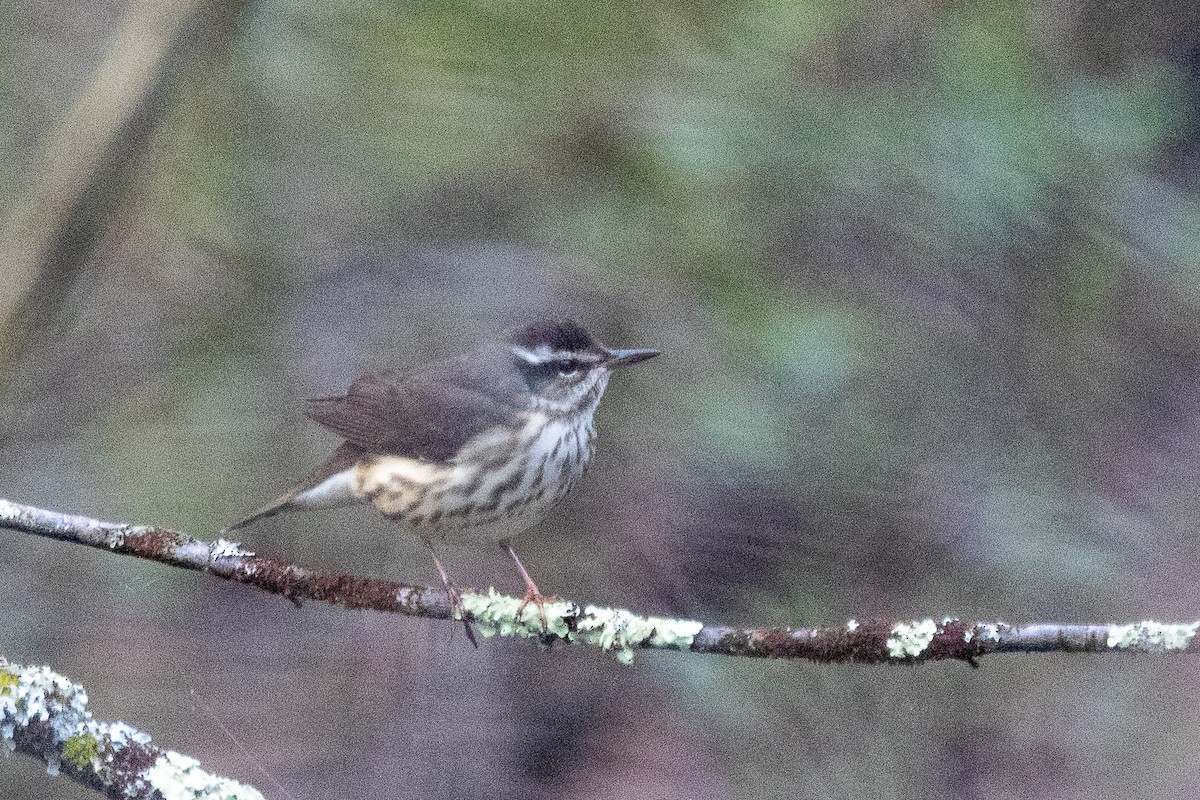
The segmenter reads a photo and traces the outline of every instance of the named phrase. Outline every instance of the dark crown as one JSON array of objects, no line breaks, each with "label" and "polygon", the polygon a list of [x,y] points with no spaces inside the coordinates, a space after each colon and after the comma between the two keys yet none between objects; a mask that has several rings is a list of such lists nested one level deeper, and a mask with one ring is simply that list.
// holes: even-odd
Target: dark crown
[{"label": "dark crown", "polygon": [[520,347],[533,350],[543,346],[554,352],[570,352],[574,353],[589,352],[600,353],[604,352],[602,347],[582,325],[570,319],[555,319],[535,322],[517,329],[510,334],[510,341]]}]

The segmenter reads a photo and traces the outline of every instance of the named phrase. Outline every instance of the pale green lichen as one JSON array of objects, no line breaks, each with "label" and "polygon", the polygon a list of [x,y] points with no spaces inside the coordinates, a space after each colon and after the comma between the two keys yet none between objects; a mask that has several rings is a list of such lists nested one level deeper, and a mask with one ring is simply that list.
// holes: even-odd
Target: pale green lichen
[{"label": "pale green lichen", "polygon": [[886,643],[890,657],[895,659],[914,658],[921,656],[932,641],[938,630],[937,624],[932,618],[909,623],[898,623],[892,629]]},{"label": "pale green lichen", "polygon": [[[57,774],[60,761],[80,772],[90,767],[103,786],[111,789],[119,778],[112,768],[114,757],[127,747],[148,745],[151,737],[121,722],[103,723],[94,720],[89,709],[87,692],[79,685],[43,666],[19,666],[0,659],[0,745],[7,753],[16,751],[16,733],[34,724],[49,725],[53,747],[46,752],[47,770],[51,775]],[[263,800],[262,795],[251,787],[205,773],[193,759],[168,751],[158,751],[162,753],[154,765],[141,774],[120,776],[121,788],[148,784],[168,800]]]},{"label": "pale green lichen", "polygon": [[645,646],[667,649],[687,650],[702,627],[700,622],[657,617],[644,617],[625,610],[591,606],[581,609],[573,603],[557,601],[544,604],[547,627],[543,630],[536,605],[527,603],[523,609],[521,599],[502,595],[490,588],[487,593],[469,593],[462,596],[462,607],[470,616],[481,634],[487,636],[541,637],[545,633],[570,641],[584,641],[612,653],[622,663],[631,663],[635,647]]},{"label": "pale green lichen", "polygon": [[[485,637],[495,636],[540,637],[543,633],[537,605],[533,603],[524,603],[521,599],[497,593],[492,586],[487,593],[464,593],[461,597],[461,608],[470,615],[478,630]],[[543,607],[547,622],[546,632],[567,639],[570,631],[565,620],[577,613],[577,607],[571,603],[559,601],[545,603]]]},{"label": "pale green lichen", "polygon": [[240,542],[219,538],[209,546],[209,556],[210,560],[214,560],[223,558],[252,557],[256,554],[252,551],[243,548]]},{"label": "pale green lichen", "polygon": [[264,800],[263,795],[256,790],[227,779],[214,776],[203,770],[199,762],[192,758],[172,751],[166,751],[157,759],[156,763],[146,770],[144,777],[151,787],[159,792],[165,800],[195,800],[200,797],[206,800]]},{"label": "pale green lichen", "polygon": [[20,514],[20,508],[11,502],[0,498],[0,520],[15,520]]},{"label": "pale green lichen", "polygon": [[[16,728],[23,728],[34,722],[49,723],[55,744],[59,744],[76,735],[90,732],[91,716],[87,709],[88,698],[85,689],[42,666],[23,667],[0,660],[0,672],[15,677],[15,683],[7,680],[5,690],[0,693],[0,718],[3,722],[3,737],[6,748],[10,751],[15,747],[12,737]],[[55,770],[56,764],[51,763],[50,768]]]},{"label": "pale green lichen", "polygon": [[987,641],[995,643],[1001,641],[1001,633],[1002,629],[1007,629],[1007,627],[1001,623],[981,623],[976,626],[976,635]]},{"label": "pale green lichen", "polygon": [[1156,653],[1185,650],[1200,626],[1200,622],[1177,624],[1161,623],[1150,620],[1124,625],[1113,626],[1110,630],[1107,639],[1107,648],[1139,652]]},{"label": "pale green lichen", "polygon": [[644,646],[663,649],[687,650],[703,626],[701,622],[649,616],[643,617],[632,613],[627,610],[588,606],[577,620],[577,628],[572,637],[581,639],[614,654],[618,661],[625,664],[632,663],[634,648]]}]

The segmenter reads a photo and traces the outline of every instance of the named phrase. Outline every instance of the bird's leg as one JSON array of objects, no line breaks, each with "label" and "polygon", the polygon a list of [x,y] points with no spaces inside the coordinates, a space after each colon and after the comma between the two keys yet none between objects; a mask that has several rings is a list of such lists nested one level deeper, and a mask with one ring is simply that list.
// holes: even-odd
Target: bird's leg
[{"label": "bird's leg", "polygon": [[511,542],[506,540],[500,543],[501,549],[509,555],[516,565],[525,583],[525,592],[522,603],[517,612],[518,621],[523,614],[525,607],[532,602],[537,606],[539,619],[543,632],[548,631],[548,623],[544,607],[545,598],[528,573],[512,547]]},{"label": "bird's leg", "polygon": [[423,542],[429,551],[452,604],[452,615],[462,620],[467,638],[474,647],[478,648],[478,644],[473,630],[463,611],[461,600],[461,592],[451,584],[448,574],[438,558],[430,539],[422,537]]}]

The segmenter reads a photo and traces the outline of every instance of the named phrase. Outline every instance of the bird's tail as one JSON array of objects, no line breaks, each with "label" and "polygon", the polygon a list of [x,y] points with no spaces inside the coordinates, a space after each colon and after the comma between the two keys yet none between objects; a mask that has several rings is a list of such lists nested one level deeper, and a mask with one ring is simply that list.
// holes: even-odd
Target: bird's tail
[{"label": "bird's tail", "polygon": [[356,499],[353,486],[354,466],[365,452],[354,444],[347,442],[341,445],[324,465],[319,468],[303,483],[294,487],[282,496],[222,530],[222,534],[242,528],[258,520],[293,510],[334,507],[350,503]]},{"label": "bird's tail", "polygon": [[290,509],[296,499],[296,491],[287,493],[240,520],[222,529],[220,534],[225,534],[247,526],[258,520],[274,516]]}]

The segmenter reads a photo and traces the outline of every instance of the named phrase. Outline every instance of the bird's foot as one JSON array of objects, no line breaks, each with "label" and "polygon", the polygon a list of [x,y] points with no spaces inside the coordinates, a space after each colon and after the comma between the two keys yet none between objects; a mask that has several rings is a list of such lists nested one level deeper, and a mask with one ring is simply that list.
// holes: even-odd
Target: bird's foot
[{"label": "bird's foot", "polygon": [[462,621],[467,639],[477,650],[479,646],[473,628],[470,622],[467,618],[465,610],[462,603],[462,591],[447,582],[446,588],[451,604],[452,614],[452,618]]},{"label": "bird's foot", "polygon": [[531,603],[537,606],[538,613],[538,617],[543,635],[548,632],[548,622],[545,610],[545,603],[548,598],[543,595],[535,587],[531,587],[526,590],[521,604],[518,608],[516,616],[518,620],[522,619],[526,607]]}]

